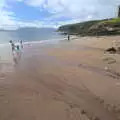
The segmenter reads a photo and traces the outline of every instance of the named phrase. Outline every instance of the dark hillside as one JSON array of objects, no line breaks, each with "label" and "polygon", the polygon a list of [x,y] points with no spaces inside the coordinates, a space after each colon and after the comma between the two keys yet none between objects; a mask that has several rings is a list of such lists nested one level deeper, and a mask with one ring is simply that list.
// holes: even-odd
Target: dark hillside
[{"label": "dark hillside", "polygon": [[119,35],[120,33],[120,18],[112,18],[114,19],[110,19],[100,20],[90,21],[79,23],[66,25],[59,27],[58,31],[59,31],[66,34],[74,34],[83,36],[87,36],[102,35]]}]

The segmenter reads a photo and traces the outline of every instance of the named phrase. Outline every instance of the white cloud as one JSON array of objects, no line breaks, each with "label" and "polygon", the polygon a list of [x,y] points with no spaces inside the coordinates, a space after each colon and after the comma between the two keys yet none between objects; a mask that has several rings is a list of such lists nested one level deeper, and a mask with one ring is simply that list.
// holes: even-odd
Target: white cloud
[{"label": "white cloud", "polygon": [[0,27],[2,27],[8,25],[14,25],[13,17],[11,17],[15,14],[13,12],[9,12],[3,9],[6,7],[6,0],[1,0],[0,3]]},{"label": "white cloud", "polygon": [[92,19],[98,19],[107,18],[116,17],[117,15],[117,7],[120,3],[120,0],[25,0],[22,1],[26,3],[26,4],[31,6],[34,7],[41,8],[41,7],[45,9],[49,12],[53,14],[51,17],[45,19],[50,20],[52,20],[51,21],[59,18],[66,17],[73,19],[81,19],[81,21],[88,20],[85,18]]},{"label": "white cloud", "polygon": [[27,3],[29,5],[34,6],[34,7],[43,5],[43,4],[45,0],[26,0],[25,3]]},{"label": "white cloud", "polygon": [[[9,0],[1,0],[0,3],[0,30],[1,28],[4,29],[16,29],[20,27],[43,27],[44,23],[45,25],[44,21],[38,21],[36,20],[31,22],[17,19],[15,16],[15,13],[11,11],[9,11],[6,9],[4,8],[11,7],[7,5],[7,1]],[[17,0],[18,2],[22,2],[22,0]],[[14,1],[16,0],[11,0]],[[46,25],[45,27],[47,27]]]},{"label": "white cloud", "polygon": [[[120,3],[120,0],[0,0],[0,26],[4,27],[9,26],[7,27],[15,26],[13,27],[26,26],[31,26],[40,27],[45,26],[43,27],[52,26],[58,26],[62,24],[77,22],[94,19],[98,19],[116,17],[117,15],[117,7]],[[11,11],[7,11],[7,10],[3,8],[8,7],[6,1],[19,2],[24,2],[26,5],[31,6],[38,9],[38,7],[41,11],[41,9],[45,9],[47,11],[52,15],[49,17],[44,18],[43,21],[37,21],[37,20],[30,22],[24,22],[24,20],[20,20],[13,15],[15,14]],[[68,20],[64,20],[64,18],[68,18]]]}]

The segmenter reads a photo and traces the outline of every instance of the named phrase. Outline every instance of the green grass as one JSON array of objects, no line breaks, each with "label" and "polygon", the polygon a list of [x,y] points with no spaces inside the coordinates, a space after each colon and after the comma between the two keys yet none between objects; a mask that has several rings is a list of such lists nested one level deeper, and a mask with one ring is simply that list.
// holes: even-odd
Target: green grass
[{"label": "green grass", "polygon": [[113,19],[102,21],[102,23],[106,23],[113,24],[120,23],[120,18],[115,18]]}]

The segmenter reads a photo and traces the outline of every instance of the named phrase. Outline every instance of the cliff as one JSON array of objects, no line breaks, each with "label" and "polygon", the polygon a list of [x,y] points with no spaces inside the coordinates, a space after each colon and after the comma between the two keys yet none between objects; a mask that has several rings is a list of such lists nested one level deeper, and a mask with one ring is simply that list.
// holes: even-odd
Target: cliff
[{"label": "cliff", "polygon": [[74,34],[84,36],[92,36],[99,35],[97,36],[104,35],[120,35],[120,18],[114,18],[110,19],[100,20],[90,21],[79,23],[66,25],[59,27],[58,31],[59,31],[65,34]]}]

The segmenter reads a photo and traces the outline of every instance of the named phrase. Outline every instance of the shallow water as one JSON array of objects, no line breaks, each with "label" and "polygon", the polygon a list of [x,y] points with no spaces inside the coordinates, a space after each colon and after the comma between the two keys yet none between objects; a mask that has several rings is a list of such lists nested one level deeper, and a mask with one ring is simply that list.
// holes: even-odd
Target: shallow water
[{"label": "shallow water", "polygon": [[18,42],[18,41],[22,40],[26,46],[26,44],[32,44],[36,43],[34,44],[51,43],[49,42],[53,43],[58,41],[62,39],[64,37],[60,35],[60,34],[56,32],[56,29],[50,28],[21,28],[17,30],[11,30],[7,31],[1,30],[0,33],[0,63],[4,62],[3,61],[8,63],[9,62],[11,63],[13,60],[11,48],[11,45],[9,43],[10,40],[13,40],[16,45]]}]

